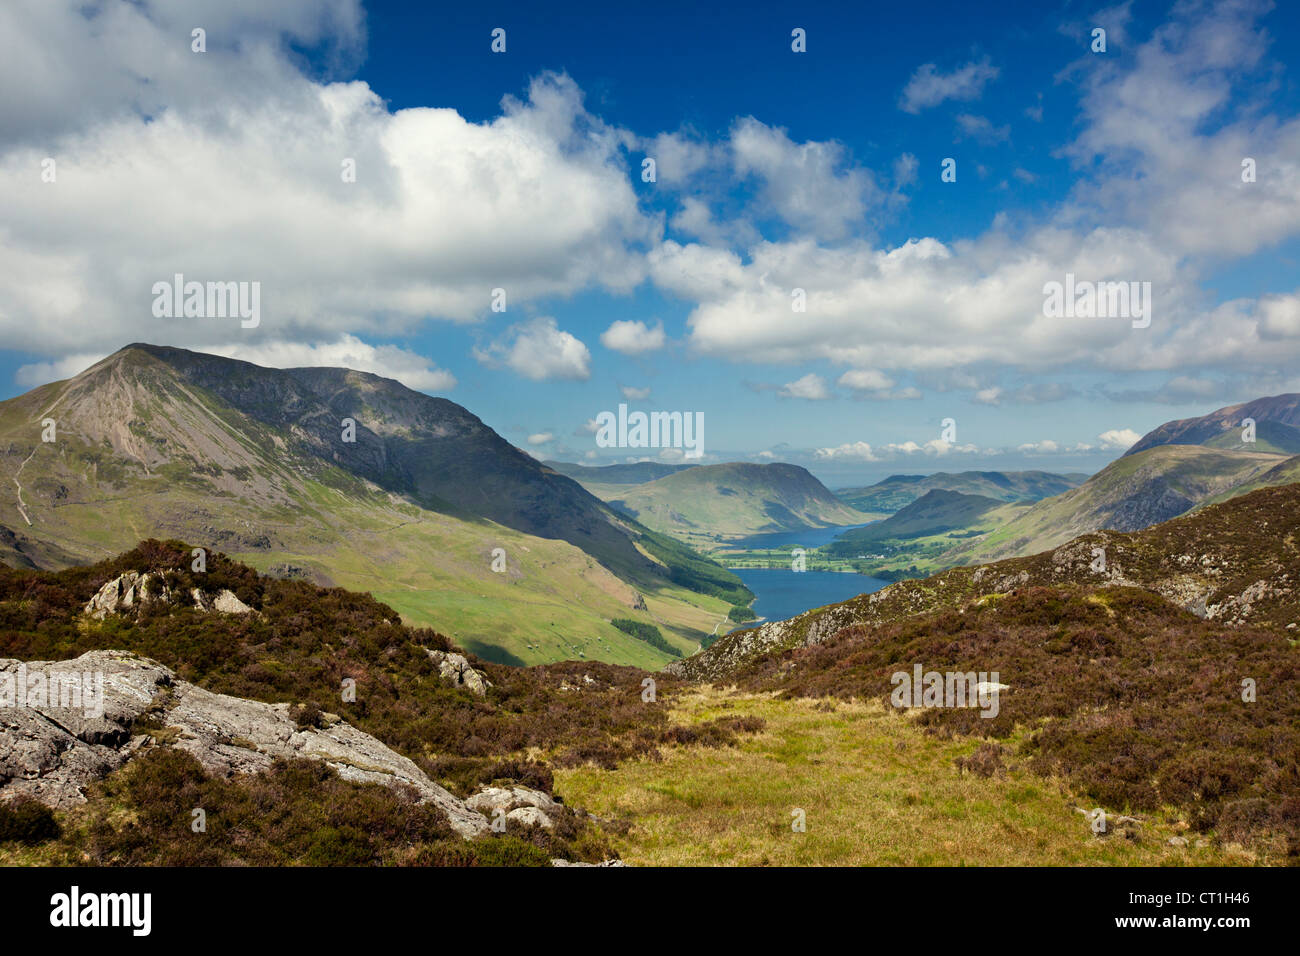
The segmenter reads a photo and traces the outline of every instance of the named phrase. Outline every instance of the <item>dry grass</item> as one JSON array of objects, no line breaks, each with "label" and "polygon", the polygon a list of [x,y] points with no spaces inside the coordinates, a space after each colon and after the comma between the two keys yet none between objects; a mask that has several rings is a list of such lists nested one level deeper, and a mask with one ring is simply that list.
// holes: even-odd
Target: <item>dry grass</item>
[{"label": "dry grass", "polygon": [[[1138,842],[1117,833],[1104,839],[1093,836],[1076,802],[1060,782],[1035,776],[1008,755],[1008,772],[986,778],[959,772],[954,761],[973,752],[980,743],[972,738],[944,740],[876,702],[790,700],[704,688],[675,699],[672,721],[689,724],[718,717],[755,715],[766,721],[766,730],[723,749],[664,747],[664,761],[636,760],[609,771],[586,767],[556,772],[556,786],[567,802],[603,817],[631,818],[629,833],[614,841],[624,860],[635,865],[1246,865],[1260,861],[1241,848],[1216,846],[1212,837],[1202,846],[1174,847],[1166,841],[1185,832],[1174,812],[1144,815]],[[793,832],[791,813],[798,808],[806,812],[806,833]]]}]

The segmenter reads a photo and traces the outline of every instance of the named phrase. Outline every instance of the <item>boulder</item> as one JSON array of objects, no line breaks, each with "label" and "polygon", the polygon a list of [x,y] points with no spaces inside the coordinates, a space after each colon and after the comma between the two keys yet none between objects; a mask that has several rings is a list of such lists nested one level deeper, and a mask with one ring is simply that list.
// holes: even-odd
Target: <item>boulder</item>
[{"label": "boulder", "polygon": [[506,814],[506,819],[532,826],[540,826],[547,829],[554,827],[551,819],[542,811],[536,807],[530,806],[515,809]]},{"label": "boulder", "polygon": [[552,813],[559,812],[562,804],[542,791],[522,786],[511,787],[488,787],[469,797],[465,802],[470,809],[482,811],[490,815],[497,809],[506,810],[522,807],[530,807]]},{"label": "boulder", "polygon": [[105,583],[86,605],[83,611],[97,619],[102,619],[109,613],[119,613],[153,601],[170,601],[173,596],[159,575],[129,571]]},{"label": "boulder", "polygon": [[482,673],[474,669],[463,655],[456,653],[427,649],[427,653],[439,668],[440,675],[458,687],[463,687],[480,696],[485,696],[488,688],[493,686]]},{"label": "boulder", "polygon": [[220,613],[229,614],[249,614],[254,610],[245,604],[231,591],[223,588],[212,601],[212,609]]}]

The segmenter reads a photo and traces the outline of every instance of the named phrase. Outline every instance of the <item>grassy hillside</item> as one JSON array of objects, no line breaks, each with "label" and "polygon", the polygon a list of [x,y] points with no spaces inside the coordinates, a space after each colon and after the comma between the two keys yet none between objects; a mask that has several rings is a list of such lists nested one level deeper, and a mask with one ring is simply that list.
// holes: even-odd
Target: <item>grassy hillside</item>
[{"label": "grassy hillside", "polygon": [[991,498],[1004,502],[1035,501],[1059,494],[1081,484],[1088,476],[1081,474],[1063,475],[1038,471],[985,472],[970,471],[958,473],[937,473],[929,475],[894,475],[872,486],[836,490],[835,494],[854,508],[866,512],[895,513],[933,490],[950,491]]},{"label": "grassy hillside", "polygon": [[868,544],[889,539],[906,539],[966,528],[990,511],[1001,507],[1003,503],[997,499],[948,491],[932,490],[883,521],[844,533],[827,549],[838,552],[858,549]]},{"label": "grassy hillside", "polygon": [[954,492],[931,491],[883,521],[847,532],[812,553],[818,564],[824,559],[831,565],[845,561],[857,572],[891,580],[922,577],[953,565],[948,553],[965,541],[992,534],[1026,512],[1032,505],[1028,502],[1008,503],[985,497]]},{"label": "grassy hillside", "polygon": [[[1192,832],[1214,831],[1275,858],[1300,857],[1300,721],[1297,646],[1269,628],[1227,628],[1198,618],[1150,592],[1136,588],[1052,587],[1025,587],[1003,596],[872,627],[849,626],[811,646],[755,658],[732,676],[742,689],[780,692],[783,697],[890,701],[891,673],[918,664],[939,672],[994,673],[1005,686],[992,719],[969,707],[917,708],[915,720],[938,733],[993,739],[982,758],[1023,764],[1045,777],[1063,776],[1092,804],[1115,814],[1182,820]],[[1266,692],[1243,695],[1244,677]]]},{"label": "grassy hillside", "polygon": [[1201,503],[1198,507],[1223,501],[1266,487],[1272,487],[1300,482],[1300,454],[1283,461],[1257,477],[1212,497]]},{"label": "grassy hillside", "polygon": [[622,489],[610,503],[650,527],[699,547],[710,547],[740,536],[862,523],[872,518],[843,504],[804,468],[786,464],[729,463],[694,467],[647,483]]},{"label": "grassy hillside", "polygon": [[1232,427],[1223,431],[1201,443],[1206,446],[1225,450],[1294,455],[1300,454],[1300,427],[1286,425],[1268,421],[1257,422],[1254,442],[1243,441],[1243,429],[1239,427]]},{"label": "grassy hillside", "polygon": [[987,534],[956,545],[940,559],[948,565],[985,562],[1011,556],[1030,554],[1062,544],[1074,537],[1097,529],[1138,530],[1187,512],[1200,503],[1258,478],[1283,461],[1283,456],[1254,452],[1233,452],[1192,445],[1163,445],[1119,458],[1077,488],[1039,503]]}]

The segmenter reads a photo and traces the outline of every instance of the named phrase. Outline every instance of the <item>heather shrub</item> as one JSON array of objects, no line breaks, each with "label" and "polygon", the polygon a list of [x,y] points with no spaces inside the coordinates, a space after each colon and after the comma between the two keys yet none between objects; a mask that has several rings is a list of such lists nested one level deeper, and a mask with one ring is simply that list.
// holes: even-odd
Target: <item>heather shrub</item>
[{"label": "heather shrub", "polygon": [[61,829],[52,811],[34,799],[21,797],[0,804],[0,843],[16,842],[28,845],[36,845],[59,836]]}]

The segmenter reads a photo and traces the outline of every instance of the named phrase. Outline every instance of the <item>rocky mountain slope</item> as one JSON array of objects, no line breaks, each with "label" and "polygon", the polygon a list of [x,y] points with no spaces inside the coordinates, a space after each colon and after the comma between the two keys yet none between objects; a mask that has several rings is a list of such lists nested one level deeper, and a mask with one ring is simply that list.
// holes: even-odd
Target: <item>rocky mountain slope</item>
[{"label": "rocky mountain slope", "polygon": [[0,499],[0,557],[23,567],[61,567],[117,553],[146,536],[174,536],[239,555],[260,568],[375,591],[415,623],[438,621],[468,645],[501,660],[524,662],[585,656],[652,666],[672,658],[608,625],[611,618],[634,617],[659,627],[679,650],[689,649],[745,590],[733,575],[625,517],[513,446],[462,407],[367,373],[321,368],[278,370],[179,349],[131,345],[68,381],[49,384],[0,404],[0,466],[14,493]]}]

